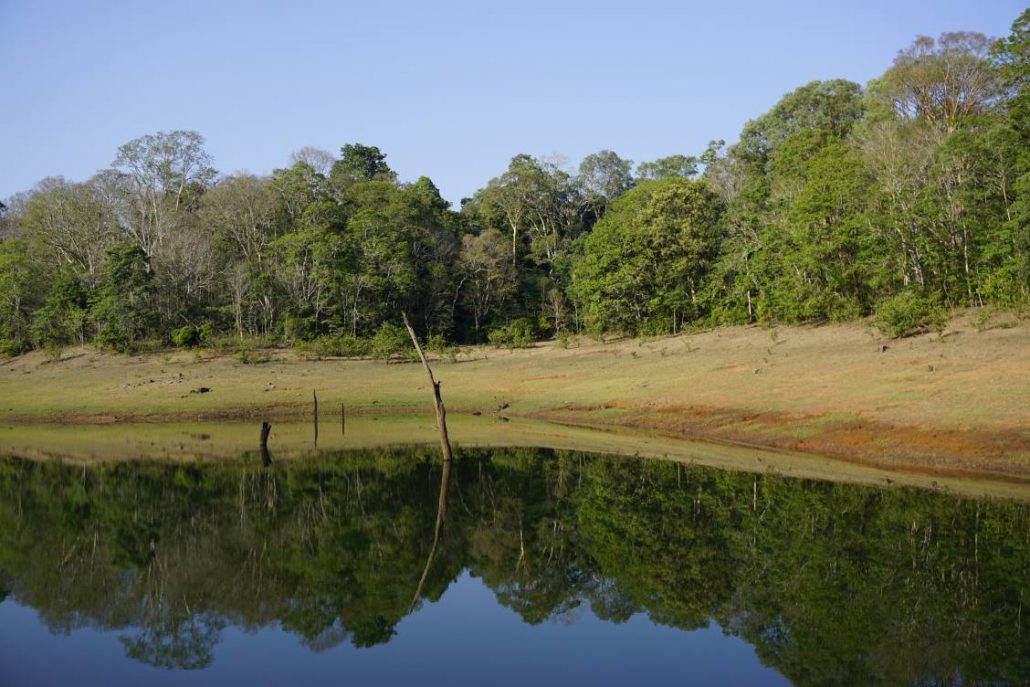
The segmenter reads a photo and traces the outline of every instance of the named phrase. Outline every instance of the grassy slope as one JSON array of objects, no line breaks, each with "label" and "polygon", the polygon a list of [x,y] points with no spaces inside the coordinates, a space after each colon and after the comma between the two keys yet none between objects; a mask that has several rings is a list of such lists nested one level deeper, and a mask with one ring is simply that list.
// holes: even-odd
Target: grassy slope
[{"label": "grassy slope", "polygon": [[[862,324],[782,328],[738,327],[648,341],[628,340],[600,344],[583,338],[580,347],[563,349],[552,343],[514,352],[483,348],[464,351],[457,364],[440,361],[436,371],[450,410],[491,412],[509,402],[508,414],[647,428],[676,434],[701,435],[827,454],[858,462],[943,474],[978,473],[1030,479],[1030,324],[1013,322],[978,333],[969,314],[955,318],[945,336],[925,335],[887,343],[888,351],[880,352],[881,339]],[[422,370],[417,365],[341,360],[305,361],[281,351],[269,363],[245,365],[231,358],[188,352],[128,357],[86,351],[68,351],[58,363],[35,353],[0,364],[0,420],[38,421],[156,419],[310,413],[311,389],[317,389],[323,412],[337,412],[342,401],[353,411],[380,409],[423,412],[430,398]],[[200,385],[212,388],[209,394],[189,394]]]}]

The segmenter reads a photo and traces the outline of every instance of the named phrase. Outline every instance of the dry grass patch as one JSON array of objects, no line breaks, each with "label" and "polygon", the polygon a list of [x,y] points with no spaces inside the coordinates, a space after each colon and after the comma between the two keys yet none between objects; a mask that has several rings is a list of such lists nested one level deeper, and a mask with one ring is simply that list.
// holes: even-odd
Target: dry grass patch
[{"label": "dry grass patch", "polygon": [[[795,448],[888,463],[952,467],[962,462],[976,470],[1025,471],[1030,442],[1030,326],[1025,322],[978,331],[971,312],[954,319],[943,337],[927,334],[894,341],[884,340],[863,323],[797,327],[734,327],[647,340],[592,341],[583,337],[574,349],[550,342],[521,350],[465,348],[456,363],[442,358],[436,367],[450,411],[492,413],[502,404],[509,404],[508,414],[559,418],[585,423],[623,424]],[[309,411],[312,389],[317,389],[322,408],[331,409],[344,402],[351,412],[415,413],[425,408],[429,391],[417,365],[356,360],[305,360],[289,351],[269,350],[267,363],[245,364],[229,356],[176,352],[126,357],[88,350],[68,352],[54,363],[38,352],[0,363],[0,421],[40,421],[221,418],[301,415]],[[205,386],[210,393],[189,393]]]}]

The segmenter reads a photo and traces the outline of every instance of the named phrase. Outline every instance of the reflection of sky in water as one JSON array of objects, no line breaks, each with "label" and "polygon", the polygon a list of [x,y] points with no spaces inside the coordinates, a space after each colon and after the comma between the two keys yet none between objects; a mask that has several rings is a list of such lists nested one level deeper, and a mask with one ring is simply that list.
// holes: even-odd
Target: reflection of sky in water
[{"label": "reflection of sky in water", "polygon": [[63,685],[159,685],[420,684],[535,685],[550,684],[618,685],[623,686],[672,682],[689,685],[788,685],[783,677],[760,664],[751,646],[739,638],[724,636],[718,626],[692,632],[657,626],[639,613],[623,625],[597,620],[585,605],[573,611],[573,622],[551,621],[535,626],[525,625],[514,612],[495,603],[493,592],[465,572],[449,587],[439,603],[424,603],[421,610],[401,621],[391,642],[366,649],[355,649],[346,642],[318,654],[301,645],[299,637],[268,628],[251,634],[227,627],[214,649],[214,661],[206,670],[185,672],[157,669],[126,658],[119,632],[74,631],[68,636],[50,634],[32,610],[8,600],[0,605],[0,684],[9,687]]}]

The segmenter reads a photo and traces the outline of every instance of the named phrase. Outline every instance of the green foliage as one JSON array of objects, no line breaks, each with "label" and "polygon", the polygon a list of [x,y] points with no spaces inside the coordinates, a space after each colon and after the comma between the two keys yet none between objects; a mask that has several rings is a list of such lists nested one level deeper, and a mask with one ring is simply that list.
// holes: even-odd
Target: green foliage
[{"label": "green foliage", "polygon": [[172,344],[179,348],[191,348],[200,345],[202,341],[201,329],[193,325],[185,325],[172,331],[170,336]]},{"label": "green foliage", "polygon": [[424,347],[426,351],[433,353],[452,362],[456,362],[459,351],[459,347],[449,343],[443,335],[439,334],[432,334],[427,339]]},{"label": "green foliage", "polygon": [[68,272],[62,272],[53,283],[44,304],[33,315],[32,330],[34,346],[41,348],[58,348],[74,343],[85,343],[88,320],[87,307],[87,294],[76,276]]},{"label": "green foliage", "polygon": [[718,247],[718,224],[723,205],[707,184],[678,178],[643,183],[622,197],[585,240],[583,257],[574,268],[570,291],[580,307],[588,327],[603,331],[618,331],[633,334],[643,331],[648,321],[661,320],[669,323],[698,316],[702,308],[698,295]]},{"label": "green foliage", "polygon": [[236,349],[235,357],[238,362],[245,365],[266,363],[271,361],[273,357],[271,352],[268,348],[260,346],[254,342],[248,341],[246,342],[241,342]]},{"label": "green foliage", "polygon": [[330,177],[334,184],[342,186],[361,181],[383,181],[392,182],[396,180],[396,175],[385,162],[386,155],[376,146],[367,146],[357,143],[344,145],[341,149],[341,156],[332,166]]},{"label": "green foliage", "polygon": [[407,360],[413,360],[417,356],[406,328],[386,322],[385,321],[375,333],[370,342],[370,353],[373,358],[386,361],[396,358]]},{"label": "green foliage", "polygon": [[595,203],[602,212],[615,200],[634,185],[634,181],[631,174],[632,162],[621,158],[611,150],[602,151],[586,156],[579,165],[579,177],[580,183],[590,202]]},{"label": "green foliage", "polygon": [[904,291],[878,302],[875,309],[877,327],[885,334],[893,339],[925,331],[931,327],[938,331],[942,331],[947,321],[946,311],[932,299],[921,296],[911,291]]},{"label": "green foliage", "polygon": [[791,135],[806,130],[819,130],[826,131],[837,137],[844,137],[863,114],[862,88],[857,84],[841,78],[827,81],[813,81],[784,96],[769,112],[754,120],[748,122],[743,129],[738,149],[744,158],[763,165],[772,153]]},{"label": "green foliage", "polygon": [[25,242],[15,239],[0,240],[0,352],[9,355],[16,355],[32,348],[31,318],[33,310],[39,305],[39,295],[41,291],[41,279],[37,265],[31,261]]},{"label": "green foliage", "polygon": [[537,338],[536,326],[529,318],[519,318],[490,330],[488,334],[488,339],[490,343],[499,348],[526,348],[531,347]]},{"label": "green foliage", "polygon": [[560,331],[557,336],[557,342],[562,349],[578,348],[580,344],[579,337],[573,335],[565,331]]},{"label": "green foliage", "polygon": [[174,131],[145,135],[120,147],[113,167],[80,184],[49,177],[1,212],[0,227],[0,349],[8,354],[90,341],[119,350],[133,349],[189,324],[333,354],[330,339],[344,331],[354,340],[336,347],[350,355],[400,311],[449,342],[478,343],[516,319],[531,320],[537,337],[566,330],[656,335],[715,323],[840,321],[868,316],[883,299],[911,290],[948,308],[990,306],[1022,311],[1030,305],[1030,14],[1024,12],[999,42],[969,31],[919,38],[865,89],[845,79],[817,80],[793,90],[744,127],[736,144],[713,141],[698,155],[676,154],[633,166],[610,149],[587,155],[573,174],[557,161],[520,154],[454,212],[429,177],[401,184],[379,147],[355,143],[341,147],[339,159],[310,148],[267,178],[241,174],[217,179],[198,132]]},{"label": "green foliage", "polygon": [[695,156],[673,155],[650,162],[641,162],[637,169],[637,177],[643,180],[652,180],[678,177],[683,178],[692,178],[697,175],[699,159]]},{"label": "green foliage", "polygon": [[326,336],[298,345],[298,350],[311,354],[319,358],[333,357],[360,358],[370,356],[372,352],[372,343],[370,339],[357,337],[349,334],[341,334],[334,336]]},{"label": "green foliage", "polygon": [[131,351],[143,339],[150,335],[156,314],[153,305],[155,287],[149,259],[139,246],[131,242],[120,242],[107,251],[104,273],[97,291],[98,299],[89,311],[96,328],[95,343],[121,351]]}]

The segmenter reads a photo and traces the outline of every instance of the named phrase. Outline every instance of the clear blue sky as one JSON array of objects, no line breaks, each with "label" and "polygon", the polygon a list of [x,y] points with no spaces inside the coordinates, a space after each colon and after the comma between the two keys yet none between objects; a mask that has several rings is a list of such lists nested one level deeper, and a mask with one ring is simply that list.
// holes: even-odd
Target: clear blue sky
[{"label": "clear blue sky", "polygon": [[266,173],[286,163],[291,152],[308,144],[335,151],[350,141],[380,146],[403,181],[428,175],[455,202],[501,172],[514,153],[561,154],[575,165],[585,155],[607,147],[637,162],[676,153],[699,154],[710,138],[735,140],[743,123],[769,109],[783,94],[811,80],[843,77],[863,83],[883,72],[916,35],[963,29],[1003,36],[1026,5],[1018,0],[871,0],[864,2],[808,1],[608,2],[402,2],[114,1],[0,0],[0,199],[29,188],[42,177],[60,174],[77,181],[110,164],[120,143],[158,130],[195,129],[202,133],[220,171]]}]

